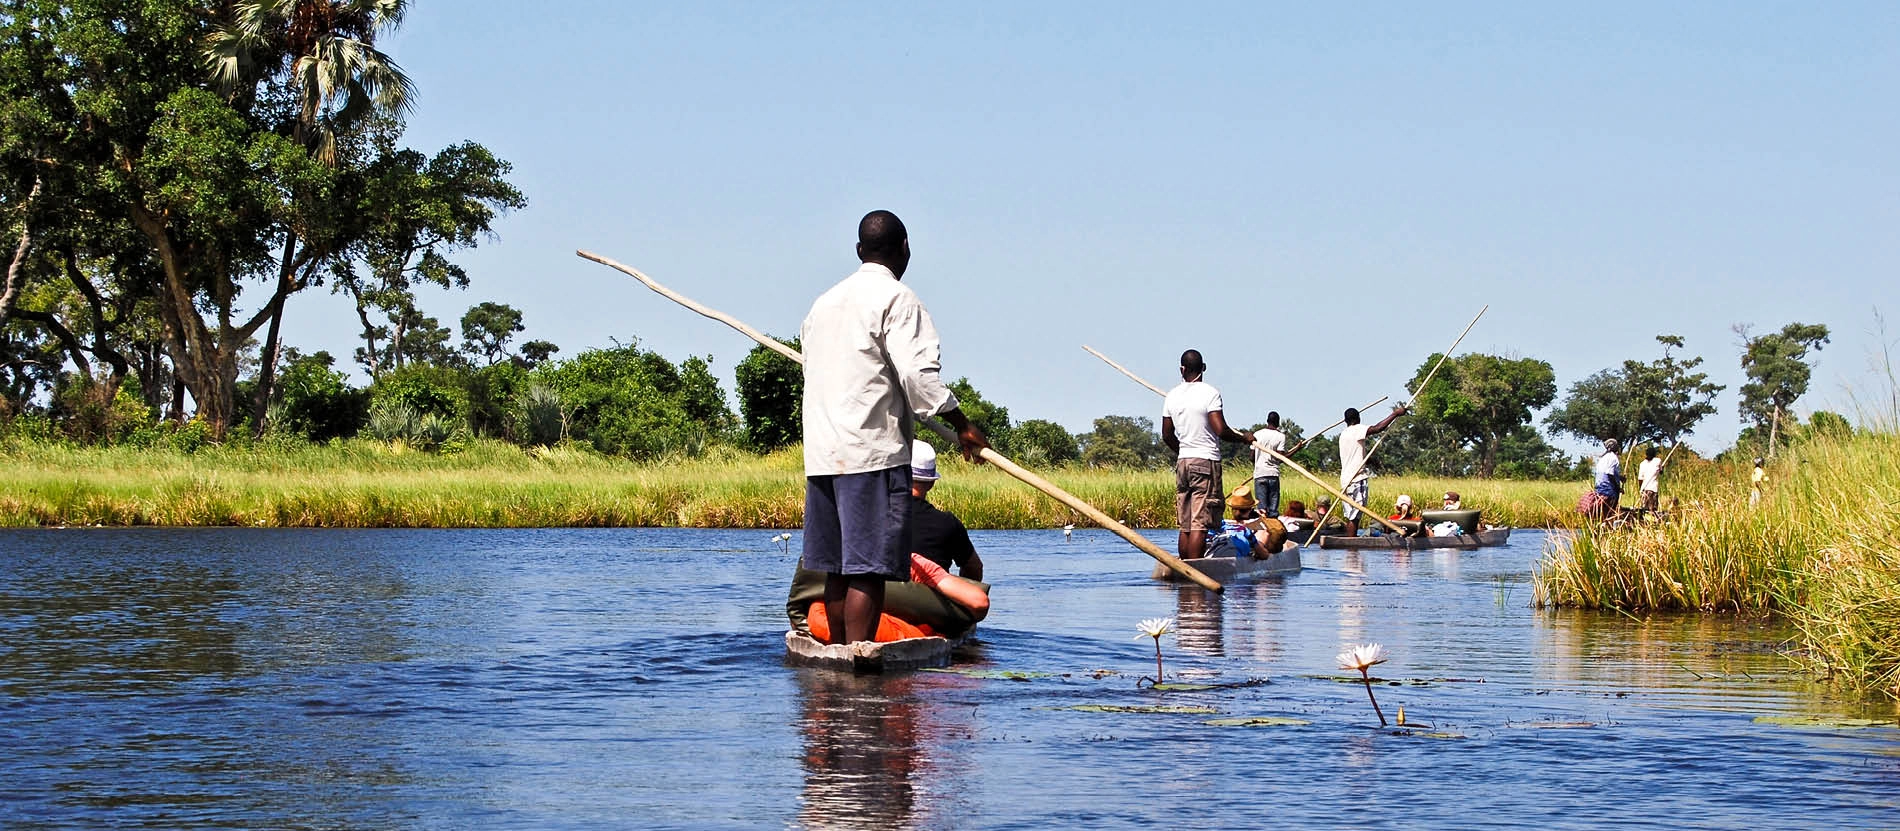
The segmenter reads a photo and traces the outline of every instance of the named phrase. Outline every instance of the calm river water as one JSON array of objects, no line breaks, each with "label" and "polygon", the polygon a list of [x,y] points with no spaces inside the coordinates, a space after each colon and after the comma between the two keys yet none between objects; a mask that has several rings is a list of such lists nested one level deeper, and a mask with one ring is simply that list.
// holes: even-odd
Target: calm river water
[{"label": "calm river water", "polygon": [[[1630,618],[1531,610],[1528,580],[1544,536],[1521,531],[1506,549],[1408,554],[1309,551],[1303,574],[1231,587],[1223,597],[1149,582],[1150,561],[1104,531],[979,533],[997,604],[964,671],[865,678],[783,666],[783,593],[794,560],[763,531],[642,530],[352,531],[138,529],[0,532],[0,825],[9,828],[236,828],[1023,827],[1506,827],[1807,828],[1900,826],[1900,729],[1850,726],[1843,719],[1893,719],[1893,706],[1844,703],[1799,677],[1774,650],[1786,633],[1757,624],[1705,618]],[[1380,730],[1364,691],[1333,664],[1341,646],[1370,640],[1390,649],[1375,693],[1389,718],[1402,706],[1414,727]],[[1196,683],[1252,685],[1160,694],[1134,685],[1154,669],[1151,640],[1135,640],[1136,621],[1176,616],[1182,631],[1163,640],[1169,676]],[[1184,706],[1213,712],[1099,712],[1089,706]],[[1210,726],[1250,716],[1305,722],[1275,726]]]}]

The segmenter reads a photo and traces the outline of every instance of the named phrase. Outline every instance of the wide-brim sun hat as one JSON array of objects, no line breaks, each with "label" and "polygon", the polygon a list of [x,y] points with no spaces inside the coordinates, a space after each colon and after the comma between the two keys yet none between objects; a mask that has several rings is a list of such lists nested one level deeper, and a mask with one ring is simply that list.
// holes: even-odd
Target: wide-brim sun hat
[{"label": "wide-brim sun hat", "polygon": [[1256,502],[1252,494],[1250,485],[1244,485],[1231,492],[1225,499],[1226,506],[1230,509],[1238,511],[1252,508],[1256,506]]},{"label": "wide-brim sun hat", "polygon": [[910,470],[911,478],[915,481],[935,481],[941,478],[937,468],[937,454],[933,446],[920,440],[913,440],[912,447],[912,459],[910,463]]}]

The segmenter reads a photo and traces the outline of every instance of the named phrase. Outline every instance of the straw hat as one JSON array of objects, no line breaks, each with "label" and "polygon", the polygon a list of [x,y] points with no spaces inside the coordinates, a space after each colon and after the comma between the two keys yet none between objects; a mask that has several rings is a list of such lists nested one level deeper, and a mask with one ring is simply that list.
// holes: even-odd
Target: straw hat
[{"label": "straw hat", "polygon": [[1237,511],[1255,507],[1256,502],[1251,492],[1251,483],[1240,486],[1232,491],[1226,498],[1225,503],[1228,508]]}]

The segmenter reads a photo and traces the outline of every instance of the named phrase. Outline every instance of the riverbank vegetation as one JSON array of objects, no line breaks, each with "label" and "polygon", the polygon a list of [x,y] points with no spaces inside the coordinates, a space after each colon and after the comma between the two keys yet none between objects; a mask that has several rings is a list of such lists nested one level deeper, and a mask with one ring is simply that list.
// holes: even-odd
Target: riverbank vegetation
[{"label": "riverbank vegetation", "polygon": [[[453,452],[426,452],[399,442],[356,439],[321,443],[279,438],[246,443],[101,447],[16,437],[0,440],[0,524],[11,526],[168,525],[332,527],[447,527],[658,526],[792,528],[802,524],[803,459],[797,446],[761,455],[721,445],[698,453],[637,462],[573,444],[526,450],[492,439],[464,439]],[[971,527],[995,529],[1054,528],[1086,520],[997,470],[944,458],[945,481],[932,493],[934,501],[959,514]],[[1489,520],[1529,527],[1567,521],[1576,486],[1570,483],[1393,476],[1376,479],[1375,494],[1384,503],[1404,492],[1427,504],[1445,490],[1460,490],[1467,505],[1485,507]],[[1173,527],[1173,474],[1165,469],[1095,468],[1074,463],[1042,468],[1053,482],[1137,528]],[[1285,497],[1313,504],[1320,492],[1305,481],[1285,478]],[[1237,488],[1249,474],[1230,466],[1226,480]]]},{"label": "riverbank vegetation", "polygon": [[1795,441],[1767,465],[1768,478],[1759,506],[1751,508],[1746,462],[1710,468],[1711,475],[1670,483],[1684,505],[1667,521],[1613,529],[1581,529],[1571,538],[1554,540],[1533,581],[1538,604],[1619,610],[1632,614],[1677,611],[1716,611],[1783,616],[1795,623],[1800,634],[1794,656],[1848,688],[1900,697],[1900,435],[1890,428],[1858,431],[1832,429]]}]

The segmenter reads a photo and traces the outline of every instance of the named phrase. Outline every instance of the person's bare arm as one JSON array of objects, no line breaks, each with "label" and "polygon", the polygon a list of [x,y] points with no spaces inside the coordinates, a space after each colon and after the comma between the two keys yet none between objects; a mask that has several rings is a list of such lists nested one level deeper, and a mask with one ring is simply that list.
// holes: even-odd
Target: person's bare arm
[{"label": "person's bare arm", "polygon": [[1367,428],[1367,433],[1369,436],[1379,434],[1387,429],[1401,416],[1407,413],[1408,409],[1404,406],[1397,406],[1385,419]]},{"label": "person's bare arm", "polygon": [[1215,410],[1208,414],[1210,425],[1213,429],[1214,434],[1222,440],[1250,445],[1256,440],[1252,431],[1237,431],[1232,429],[1225,420],[1223,411]]},{"label": "person's bare arm", "polygon": [[950,574],[940,566],[915,552],[911,556],[912,564],[912,580],[926,585],[958,605],[970,611],[977,620],[984,619],[989,608],[988,594],[974,582]]},{"label": "person's bare arm", "polygon": [[1169,449],[1178,453],[1180,448],[1178,436],[1176,435],[1174,425],[1171,417],[1163,416],[1161,429],[1163,442]]}]

